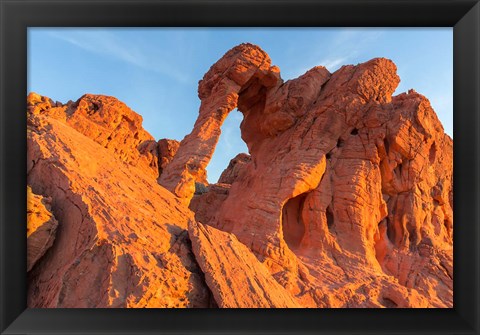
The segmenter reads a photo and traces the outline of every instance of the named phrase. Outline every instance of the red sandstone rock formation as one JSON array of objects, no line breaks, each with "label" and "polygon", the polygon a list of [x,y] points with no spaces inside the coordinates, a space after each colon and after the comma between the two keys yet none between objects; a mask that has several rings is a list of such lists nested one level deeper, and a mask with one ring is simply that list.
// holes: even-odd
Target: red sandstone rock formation
[{"label": "red sandstone rock formation", "polygon": [[198,92],[201,101],[200,114],[191,133],[184,138],[181,143],[175,158],[163,172],[159,179],[159,183],[176,195],[188,205],[195,192],[195,182],[205,176],[205,170],[212,156],[221,132],[220,128],[229,112],[237,106],[239,93],[246,84],[261,85],[270,85],[276,82],[276,75],[275,68],[270,68],[270,58],[261,48],[251,48],[249,52],[244,52],[240,46],[232,49],[207,72],[199,85]]},{"label": "red sandstone rock formation", "polygon": [[[135,166],[124,160],[129,154],[125,147],[126,156],[120,155],[107,144],[97,142],[98,137],[90,138],[75,129],[84,129],[77,123],[73,129],[71,123],[56,115],[52,117],[50,113],[60,113],[57,107],[45,110],[31,109],[28,115],[28,183],[35,193],[50,197],[52,211],[59,223],[54,244],[29,273],[28,306],[34,307],[210,307],[210,294],[199,268],[192,254],[186,229],[193,216],[172,194],[157,184],[153,173],[145,172],[148,167],[139,164]],[[130,151],[135,152],[137,143],[132,141]],[[95,97],[94,101],[102,100],[106,97]]]},{"label": "red sandstone rock formation", "polygon": [[246,165],[251,162],[251,157],[247,154],[241,153],[231,160],[228,166],[222,173],[217,183],[228,184],[232,184],[238,177],[243,170]]},{"label": "red sandstone rock formation", "polygon": [[[427,98],[413,91],[392,97],[399,81],[394,63],[381,57],[356,66],[348,65],[331,74],[323,67],[315,67],[296,79],[283,82],[278,68],[271,65],[268,55],[257,46],[242,44],[227,52],[205,75],[199,85],[200,113],[192,131],[181,143],[164,140],[157,142],[141,128],[141,118],[114,98],[86,95],[76,102],[64,105],[34,94],[29,95],[28,181],[35,193],[52,199],[52,209],[59,226],[53,245],[30,272],[29,306],[111,307],[212,306],[211,294],[220,307],[267,307],[292,306],[315,307],[453,307],[453,142],[445,133]],[[235,108],[244,114],[241,131],[251,155],[239,155],[233,160],[217,184],[206,186],[206,169],[220,135],[220,128],[228,113]]]},{"label": "red sandstone rock formation", "polygon": [[195,219],[200,222],[211,223],[217,211],[224,201],[228,196],[231,185],[227,184],[216,183],[209,185],[208,190],[201,194],[195,194],[190,203],[189,207],[195,214]]},{"label": "red sandstone rock formation", "polygon": [[189,233],[192,243],[192,248],[202,270],[205,274],[207,284],[211,289],[219,307],[238,308],[261,308],[272,307],[276,308],[301,307],[285,288],[278,284],[264,265],[258,261],[254,254],[233,235],[203,224],[190,221],[189,228]]},{"label": "red sandstone rock formation", "polygon": [[58,225],[57,221],[51,212],[50,203],[51,199],[44,198],[41,196],[34,194],[29,186],[27,188],[27,271],[30,271],[35,264],[53,244],[53,243]]},{"label": "red sandstone rock formation", "polygon": [[[452,307],[452,142],[445,132],[426,98],[413,91],[391,98],[399,81],[395,65],[387,59],[376,59],[356,66],[345,66],[331,75],[324,67],[316,67],[297,79],[283,83],[276,68],[265,65],[271,73],[262,72],[263,78],[275,78],[276,82],[253,79],[242,82],[243,87],[226,86],[238,94],[236,106],[229,95],[218,94],[215,98],[216,103],[238,108],[245,116],[240,129],[251,153],[251,161],[229,189],[225,200],[207,194],[202,198],[215,203],[210,213],[203,211],[197,218],[205,223],[234,234],[258,256],[283,286],[288,288],[304,305],[332,307],[363,306],[418,306],[428,301],[427,306]],[[252,70],[237,69],[236,60],[262,54],[256,46],[244,44],[227,53],[205,76],[213,88],[217,82],[222,87],[226,73],[237,70],[241,73],[255,73],[257,64],[250,64]],[[196,141],[182,142],[178,151],[189,151],[189,147],[209,144],[198,136]],[[205,209],[210,207],[197,201],[193,207]],[[173,158],[172,166],[185,159],[181,156]],[[198,124],[207,117],[201,108]],[[382,292],[371,293],[371,287],[382,287]],[[355,292],[355,300],[345,295],[345,291]],[[176,170],[177,176],[184,175],[184,171]],[[225,70],[225,63],[230,63],[232,68]],[[211,109],[211,117],[218,115]],[[416,297],[423,296],[421,304]]]},{"label": "red sandstone rock formation", "polygon": [[227,168],[223,172],[220,177],[218,183],[209,185],[208,189],[204,192],[195,194],[190,203],[189,207],[195,214],[196,220],[202,222],[211,222],[216,212],[225,199],[228,197],[230,186],[238,177],[251,160],[250,155],[243,153],[241,153],[231,160]]},{"label": "red sandstone rock formation", "polygon": [[[159,148],[153,137],[141,127],[142,117],[134,112],[123,103],[112,97],[98,95],[86,94],[75,102],[70,102],[65,105],[34,93],[30,93],[27,99],[28,110],[35,114],[42,113],[65,123],[77,131],[109,150],[121,161],[141,168],[144,172],[156,177],[159,175],[158,152]],[[166,162],[162,162],[165,166],[168,162],[168,158]]]},{"label": "red sandstone rock formation", "polygon": [[172,160],[176,153],[180,144],[181,143],[175,140],[166,139],[162,139],[158,141],[158,151],[159,157],[161,157],[159,161],[159,167],[160,175],[166,167]]}]

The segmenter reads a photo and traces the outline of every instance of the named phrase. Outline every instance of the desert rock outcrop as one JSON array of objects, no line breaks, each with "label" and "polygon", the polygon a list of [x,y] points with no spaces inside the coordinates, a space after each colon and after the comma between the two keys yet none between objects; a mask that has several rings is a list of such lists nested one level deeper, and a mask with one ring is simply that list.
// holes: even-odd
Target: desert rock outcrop
[{"label": "desert rock outcrop", "polygon": [[[159,172],[159,146],[152,136],[142,128],[142,117],[115,98],[101,95],[86,94],[75,102],[70,101],[65,104],[58,102],[54,103],[51,99],[31,92],[27,98],[27,109],[34,114],[43,114],[60,121],[109,150],[117,159],[130,165],[137,166],[147,173],[158,178]],[[164,159],[160,158],[164,167],[168,162],[168,158]]]},{"label": "desert rock outcrop", "polygon": [[176,153],[180,144],[181,143],[175,140],[166,139],[162,139],[158,141],[158,151],[160,159],[159,160],[159,167],[160,175],[163,171],[172,160]]},{"label": "desert rock outcrop", "polygon": [[251,158],[248,154],[240,153],[234,158],[230,161],[228,166],[222,173],[219,178],[218,183],[225,184],[231,184],[235,181],[242,171],[247,164],[251,162]]},{"label": "desert rock outcrop", "polygon": [[263,308],[272,307],[277,308],[300,307],[287,290],[278,284],[267,269],[246,246],[239,242],[234,235],[219,230],[213,227],[190,221],[189,228],[189,235],[192,242],[192,248],[201,268],[205,274],[206,280],[219,307],[238,308]]},{"label": "desert rock outcrop", "polygon": [[201,103],[199,116],[191,133],[183,139],[175,157],[159,178],[159,183],[180,198],[184,203],[188,205],[195,192],[195,183],[198,179],[202,179],[205,174],[206,168],[212,156],[221,132],[220,128],[230,111],[234,109],[238,103],[239,92],[247,86],[268,85],[275,83],[276,79],[275,69],[270,69],[270,58],[261,48],[253,48],[248,52],[244,52],[245,47],[242,45],[231,50],[209,70],[199,84],[198,93]]},{"label": "desert rock outcrop", "polygon": [[[296,79],[283,82],[276,67],[266,66],[262,77],[273,79],[264,84],[259,80],[248,80],[239,91],[236,106],[224,95],[218,94],[231,109],[236,107],[245,116],[240,128],[251,155],[251,162],[246,164],[241,175],[232,183],[224,200],[214,206],[214,212],[201,214],[208,224],[234,234],[266,264],[280,283],[288,288],[306,304],[321,305],[320,300],[338,290],[338,295],[345,297],[343,290],[365,286],[372,287],[386,278],[391,282],[391,290],[405,291],[403,301],[396,300],[395,305],[409,306],[409,295],[421,295],[428,298],[430,306],[444,307],[452,306],[452,191],[452,140],[446,135],[428,100],[414,91],[392,97],[399,81],[394,62],[380,58],[355,66],[345,66],[332,74],[322,67],[316,67]],[[205,78],[215,78],[221,84],[225,74],[237,69],[235,62],[228,71],[222,66],[233,58],[232,50],[210,69]],[[245,44],[233,49],[237,58],[239,53],[256,55],[261,53],[256,46]],[[337,301],[326,301],[325,306],[364,306],[342,298]],[[373,302],[372,293],[359,291],[359,300]],[[374,280],[366,282],[362,279],[368,274]],[[182,142],[179,150],[192,144]],[[199,120],[207,118],[201,109]],[[196,202],[195,208],[207,208]],[[242,68],[241,73],[253,73]],[[383,305],[381,296],[377,302]]]},{"label": "desert rock outcrop", "polygon": [[[77,123],[73,126],[56,106],[53,110],[30,109],[28,115],[28,183],[34,192],[51,198],[51,209],[59,223],[54,244],[29,273],[28,306],[34,307],[209,307],[211,302],[210,293],[189,246],[187,228],[194,215],[169,192],[157,184],[154,174],[144,171],[150,168],[143,164],[132,165],[123,155],[99,142],[96,133],[76,130],[85,129]],[[135,152],[138,144],[132,139],[129,151]],[[106,99],[98,96],[94,101]],[[49,116],[57,111],[59,115]]]},{"label": "desert rock outcrop", "polygon": [[27,271],[30,271],[35,264],[53,244],[56,232],[58,226],[58,222],[50,211],[50,199],[37,195],[32,192],[31,187],[27,186]]},{"label": "desert rock outcrop", "polygon": [[[29,306],[34,307],[273,307],[453,307],[453,141],[445,132],[427,98],[412,90],[393,96],[399,82],[395,64],[388,59],[377,58],[361,64],[344,66],[332,73],[322,66],[315,67],[298,78],[284,82],[266,52],[251,44],[242,44],[228,51],[205,75],[199,84],[200,111],[192,132],[180,142],[165,139],[157,142],[141,127],[141,117],[112,97],[85,95],[74,103],[61,104],[35,94],[28,96],[28,181],[34,193],[51,199],[51,210],[58,223],[55,241],[29,273]],[[235,156],[216,184],[207,184],[206,169],[217,144],[225,117],[236,107],[243,115],[241,133],[250,153]]]}]

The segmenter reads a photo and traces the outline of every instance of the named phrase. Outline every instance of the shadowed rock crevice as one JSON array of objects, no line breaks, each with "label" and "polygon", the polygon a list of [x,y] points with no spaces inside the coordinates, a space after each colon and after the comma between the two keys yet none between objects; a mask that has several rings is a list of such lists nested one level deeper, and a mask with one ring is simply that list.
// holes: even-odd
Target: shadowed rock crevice
[{"label": "shadowed rock crevice", "polygon": [[297,249],[299,246],[305,234],[305,223],[303,222],[302,215],[305,200],[307,195],[306,194],[302,194],[298,196],[287,201],[282,210],[282,225],[283,237],[288,246],[292,249]]},{"label": "shadowed rock crevice", "polygon": [[327,226],[331,232],[332,228],[333,230],[334,222],[334,216],[333,211],[330,206],[328,207],[327,207],[325,215],[326,215],[327,225]]},{"label": "shadowed rock crevice", "polygon": [[51,198],[46,198],[33,193],[31,188],[29,185],[27,188],[27,272],[33,268],[37,262],[39,262],[52,246],[54,242],[58,225],[58,221],[52,212],[51,207]]}]

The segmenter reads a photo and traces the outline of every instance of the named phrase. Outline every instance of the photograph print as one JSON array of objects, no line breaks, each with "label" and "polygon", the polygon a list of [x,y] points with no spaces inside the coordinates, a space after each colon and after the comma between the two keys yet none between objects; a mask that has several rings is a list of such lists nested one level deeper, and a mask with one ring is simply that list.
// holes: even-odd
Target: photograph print
[{"label": "photograph print", "polygon": [[33,28],[28,29],[27,152],[27,307],[32,308],[453,308],[453,28]]}]

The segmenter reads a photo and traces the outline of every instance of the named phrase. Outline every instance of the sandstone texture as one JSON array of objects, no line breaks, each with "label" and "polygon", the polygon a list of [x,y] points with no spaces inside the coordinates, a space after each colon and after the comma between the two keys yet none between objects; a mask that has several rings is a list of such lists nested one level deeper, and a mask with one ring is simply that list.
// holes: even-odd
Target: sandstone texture
[{"label": "sandstone texture", "polygon": [[[77,124],[73,127],[56,107],[47,110],[31,109],[28,114],[28,182],[34,193],[51,197],[51,209],[59,223],[54,244],[29,273],[28,306],[34,307],[208,307],[210,303],[210,293],[189,246],[187,228],[194,215],[169,192],[156,183],[156,179],[147,166],[139,163],[135,165],[105,143],[99,144],[98,137],[90,138],[76,128],[84,129]],[[132,140],[130,151],[135,152],[138,144]],[[106,98],[96,97],[95,102]]]},{"label": "sandstone texture", "polygon": [[192,244],[193,251],[206,278],[206,282],[212,291],[216,301],[220,307],[231,308],[264,308],[268,307],[275,308],[300,307],[296,301],[287,290],[277,283],[268,270],[247,247],[238,241],[235,236],[212,227],[191,221],[189,227],[189,234]]},{"label": "sandstone texture", "polygon": [[239,93],[246,84],[254,82],[266,85],[275,83],[275,70],[270,68],[270,58],[261,48],[253,48],[248,52],[242,52],[242,48],[234,48],[225,54],[205,75],[199,85],[198,94],[201,101],[199,116],[191,133],[183,139],[175,157],[163,172],[159,179],[159,183],[173,193],[188,205],[195,192],[195,182],[203,178],[207,166],[212,156],[221,132],[220,128],[230,111],[234,109],[238,103]]},{"label": "sandstone texture", "polygon": [[34,114],[48,114],[48,118],[54,118],[66,124],[75,130],[104,147],[119,160],[133,166],[137,166],[147,173],[155,177],[159,177],[159,167],[164,168],[169,162],[168,155],[159,156],[159,149],[165,145],[159,145],[150,134],[142,128],[143,118],[114,97],[86,94],[75,102],[70,101],[66,104],[55,103],[50,99],[31,92],[27,98],[27,109]]},{"label": "sandstone texture", "polygon": [[226,184],[232,184],[236,180],[243,170],[246,165],[251,162],[251,158],[248,154],[240,153],[234,158],[230,161],[228,166],[222,173],[217,183]]},{"label": "sandstone texture", "polygon": [[160,158],[158,163],[159,167],[159,173],[161,174],[166,167],[172,160],[176,153],[178,149],[180,142],[179,142],[175,140],[166,139],[162,139],[158,141],[158,154]]},{"label": "sandstone texture", "polygon": [[50,203],[50,199],[47,199],[33,193],[31,187],[27,187],[27,271],[30,271],[35,264],[53,244],[58,225],[57,221],[51,212]]},{"label": "sandstone texture", "polygon": [[[380,57],[358,65],[347,65],[332,73],[318,65],[298,78],[284,82],[266,52],[251,44],[242,44],[228,51],[205,75],[199,84],[200,113],[191,133],[180,142],[164,139],[157,142],[141,127],[141,117],[115,98],[86,94],[76,102],[61,104],[33,93],[28,98],[28,182],[34,193],[49,199],[58,227],[50,248],[44,248],[29,275],[29,307],[337,307],[453,307],[453,141],[445,132],[427,98],[413,90],[393,96],[400,80],[394,62]],[[208,184],[206,169],[216,147],[226,115],[236,107],[243,115],[241,133],[250,153],[235,156],[216,184]]]},{"label": "sandstone texture", "polygon": [[[276,67],[271,66],[269,58],[256,46],[244,44],[231,50],[209,70],[198,86],[202,105],[214,100],[216,105],[236,108],[245,115],[241,126],[242,138],[247,144],[251,158],[228,188],[228,195],[221,197],[215,191],[203,196],[203,204],[194,199],[193,207],[203,209],[196,219],[235,235],[268,267],[279,283],[288,288],[304,306],[333,307],[368,307],[377,306],[426,307],[452,307],[453,193],[452,182],[453,142],[445,133],[427,98],[413,91],[391,97],[399,82],[395,63],[381,58],[354,66],[348,65],[331,74],[323,67],[315,67],[296,79],[283,82]],[[188,141],[182,141],[178,152],[188,152],[199,146],[205,147],[212,141],[196,135],[209,117],[203,108]],[[188,168],[174,171],[180,185],[186,185],[181,177],[189,174]],[[211,150],[204,149],[205,157],[196,158],[203,168]],[[186,156],[176,156],[170,166],[183,162]],[[210,108],[210,118],[219,117],[218,110]],[[190,199],[191,193],[176,194]],[[210,129],[211,134],[217,134],[219,129]],[[215,204],[208,213],[209,202]],[[212,96],[217,89],[222,93]]]}]

